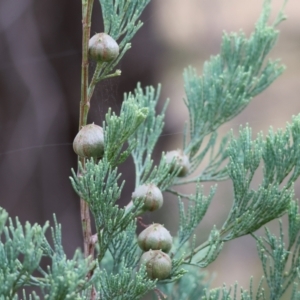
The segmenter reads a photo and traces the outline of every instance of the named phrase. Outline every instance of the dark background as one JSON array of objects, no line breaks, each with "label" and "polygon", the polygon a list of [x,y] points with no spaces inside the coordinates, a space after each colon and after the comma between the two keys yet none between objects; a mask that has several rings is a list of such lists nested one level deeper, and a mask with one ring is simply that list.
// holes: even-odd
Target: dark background
[{"label": "dark background", "polygon": [[[62,223],[64,247],[69,256],[73,255],[75,249],[82,246],[82,240],[79,213],[79,199],[73,191],[69,182],[70,168],[76,168],[76,157],[72,149],[72,142],[77,132],[78,124],[80,93],[81,39],[81,1],[61,0],[57,1],[41,0],[1,0],[0,5],[0,206],[4,207],[12,217],[18,216],[22,222],[28,221],[42,224],[56,214],[58,221]],[[236,32],[242,27],[249,35],[261,10],[262,0],[233,0],[229,1],[217,0],[153,0],[141,17],[145,24],[132,41],[132,49],[127,53],[118,67],[122,70],[122,76],[104,81],[96,88],[89,120],[100,125],[109,106],[115,111],[119,110],[124,92],[132,91],[139,80],[143,86],[162,84],[162,100],[171,97],[164,133],[158,144],[156,154],[160,157],[160,152],[181,147],[183,125],[188,116],[182,101],[184,92],[181,73],[185,66],[194,65],[201,74],[202,62],[218,52],[223,29]],[[280,26],[281,36],[271,56],[275,58],[281,57],[288,70],[265,92],[257,97],[242,114],[221,128],[221,134],[232,128],[237,132],[239,125],[248,122],[253,129],[254,135],[262,129],[265,134],[271,124],[275,129],[285,127],[286,122],[291,120],[291,115],[300,113],[300,72],[300,2],[289,1],[286,12],[290,19]],[[253,239],[246,237],[226,244],[219,258],[210,266],[209,271],[219,273],[213,285],[217,286],[225,282],[232,284],[237,278],[243,286],[248,286],[249,275],[259,274],[255,278],[260,279],[261,269]],[[220,225],[224,220],[232,202],[231,183],[220,183],[218,192],[197,234],[199,241],[204,240],[214,224]],[[145,222],[163,222],[173,235],[176,231],[177,201],[166,197],[164,208],[158,213],[145,215]],[[127,182],[119,205],[127,203],[134,187],[134,174],[131,158],[119,168]],[[99,3],[95,1],[92,34],[103,30]],[[274,0],[273,8],[277,13],[283,1]],[[193,192],[195,187],[189,186],[185,191]],[[300,196],[296,185],[296,197]]]}]

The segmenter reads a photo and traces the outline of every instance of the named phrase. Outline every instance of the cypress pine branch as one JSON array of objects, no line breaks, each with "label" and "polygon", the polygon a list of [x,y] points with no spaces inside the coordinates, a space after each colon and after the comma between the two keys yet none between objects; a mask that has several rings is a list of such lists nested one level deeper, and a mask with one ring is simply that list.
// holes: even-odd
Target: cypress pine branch
[{"label": "cypress pine branch", "polygon": [[[212,57],[209,61],[204,64],[203,72],[203,76],[198,76],[195,69],[191,67],[185,69],[184,74],[185,89],[186,93],[185,103],[189,112],[189,131],[185,130],[184,143],[184,152],[189,155],[192,166],[190,171],[193,172],[201,163],[209,147],[213,147],[215,143],[215,132],[220,126],[234,117],[238,114],[248,105],[252,98],[265,89],[283,72],[284,68],[278,61],[270,61],[266,62],[266,58],[276,42],[278,36],[278,32],[274,27],[284,19],[284,14],[280,12],[276,22],[272,25],[267,24],[270,13],[270,0],[265,0],[264,7],[261,16],[256,25],[254,33],[247,39],[243,32],[228,34],[224,33],[222,41],[221,50],[220,54]],[[202,179],[223,180],[227,178],[224,170],[219,170],[220,174],[216,171],[226,159],[224,148],[221,148],[221,155],[216,166],[204,177],[198,176],[193,180]],[[207,146],[199,153],[202,144],[205,137],[212,135]],[[206,169],[211,169],[210,164],[214,165],[215,161],[211,159]],[[182,180],[178,184],[186,183],[186,181]]]},{"label": "cypress pine branch", "polygon": [[[201,298],[203,300],[240,300],[265,300],[267,299],[265,293],[263,286],[262,288],[263,278],[261,280],[257,289],[256,296],[253,290],[253,282],[251,277],[249,291],[244,289],[241,286],[238,290],[238,285],[239,284],[235,283],[233,288],[231,287],[227,288],[225,284],[224,284],[222,288],[219,288],[208,291],[209,290],[205,290],[206,295]],[[240,295],[237,295],[238,291],[239,290]]]},{"label": "cypress pine branch", "polygon": [[119,273],[122,267],[130,268],[131,267],[137,266],[139,259],[139,249],[136,240],[136,231],[137,227],[134,219],[127,227],[124,231],[120,232],[111,242],[108,249],[113,259],[113,265],[112,269],[114,273]]},{"label": "cypress pine branch", "polygon": [[206,288],[210,285],[206,278],[207,274],[198,268],[192,267],[184,267],[188,272],[177,281],[169,284],[158,284],[158,287],[164,294],[168,295],[168,299],[172,300],[183,299],[200,299],[204,294]]},{"label": "cypress pine branch", "polygon": [[[98,82],[108,77],[116,66],[127,51],[132,47],[130,42],[136,33],[141,27],[144,24],[138,19],[146,7],[150,0],[141,0],[137,1],[125,0],[99,0],[101,6],[104,25],[104,32],[108,34],[114,38],[119,44],[120,53],[118,57],[109,63],[105,63],[99,64],[99,68],[96,73],[95,81]],[[91,94],[94,86],[90,84],[90,90]],[[115,74],[120,76],[120,71]]]},{"label": "cypress pine branch", "polygon": [[[114,238],[115,238],[130,225],[133,218],[133,213],[128,213],[123,209],[119,208],[116,202],[120,197],[124,182],[119,187],[118,180],[121,174],[117,174],[117,168],[113,169],[113,171],[109,162],[104,158],[96,165],[93,160],[87,162],[84,171],[80,165],[81,175],[78,177],[72,169],[73,177],[70,178],[74,189],[82,199],[84,199],[88,203],[95,220],[98,238],[99,251],[98,260],[101,261]],[[138,205],[135,209],[139,209]]]},{"label": "cypress pine branch", "polygon": [[179,216],[180,214],[179,222],[178,241],[178,245],[176,245],[176,250],[171,252],[175,255],[189,239],[193,233],[195,229],[199,224],[203,218],[216,191],[216,187],[212,188],[208,197],[204,196],[203,190],[198,183],[195,195],[191,195],[189,199],[189,204],[186,214],[184,209],[184,205],[181,199],[179,197]]},{"label": "cypress pine branch", "polygon": [[156,172],[158,174],[149,175],[153,165],[151,156],[155,146],[163,130],[165,113],[168,104],[167,100],[159,115],[156,112],[156,107],[159,99],[161,86],[159,85],[156,91],[153,87],[147,87],[143,90],[139,83],[133,94],[125,95],[125,101],[129,97],[133,97],[135,102],[142,107],[148,107],[148,114],[146,119],[129,139],[128,141],[130,145],[134,145],[134,148],[131,154],[133,158],[135,166],[136,182],[136,187],[152,180],[156,178],[156,175],[162,174],[161,178],[165,178],[167,174],[160,170]]},{"label": "cypress pine branch", "polygon": [[124,101],[121,108],[120,116],[116,116],[115,113],[111,113],[110,108],[106,116],[106,122],[103,123],[104,136],[105,140],[105,156],[111,165],[115,166],[125,161],[131,153],[136,145],[134,140],[125,151],[121,152],[124,144],[136,131],[146,118],[148,113],[148,108],[143,106],[142,107],[142,103],[137,103],[133,97],[125,97]]},{"label": "cypress pine branch", "polygon": [[[42,227],[36,224],[32,226],[27,222],[23,227],[17,218],[14,223],[9,217],[8,224],[3,227],[0,245],[0,299],[18,299],[17,293],[22,287],[29,286],[36,286],[40,288],[45,299],[84,299],[77,296],[79,292],[89,287],[93,282],[93,280],[87,281],[87,274],[92,266],[87,259],[84,259],[81,252],[77,251],[72,259],[68,260],[63,250],[61,242],[61,230],[55,219],[55,228],[51,227],[54,247],[50,246],[45,236],[46,229],[49,227],[48,222]],[[41,257],[47,257],[51,259],[51,268],[49,265],[45,271],[40,266]],[[7,216],[5,211],[1,210],[0,220]],[[28,299],[40,299],[34,292]],[[42,277],[33,274],[37,270]],[[22,299],[26,299],[25,291]]]},{"label": "cypress pine branch", "polygon": [[[217,144],[217,131],[219,127],[242,111],[254,96],[261,92],[281,74],[284,68],[278,61],[265,61],[279,34],[275,28],[285,17],[281,10],[272,26],[268,24],[271,0],[265,0],[262,14],[256,25],[254,33],[248,38],[242,32],[230,34],[224,33],[220,55],[213,57],[204,65],[203,75],[199,77],[191,66],[184,71],[186,98],[190,121],[184,130],[183,154],[188,156],[187,171],[182,173],[176,157],[170,162],[168,154],[163,153],[158,165],[153,165],[152,154],[162,132],[167,101],[160,113],[155,112],[160,92],[160,85],[156,90],[152,87],[141,88],[139,84],[133,93],[125,94],[119,117],[109,110],[103,123],[104,137],[104,155],[96,160],[80,157],[78,175],[72,170],[71,184],[82,200],[82,219],[85,241],[84,256],[78,249],[70,260],[66,257],[62,244],[61,228],[54,215],[54,226],[51,230],[53,242],[48,242],[45,235],[48,223],[43,227],[26,223],[23,227],[17,219],[14,223],[0,207],[0,300],[17,300],[19,290],[26,286],[39,286],[44,299],[121,299],[139,299],[149,291],[155,291],[158,298],[164,297],[166,293],[174,299],[197,298],[216,300],[221,299],[266,299],[262,278],[255,294],[251,278],[249,291],[238,287],[237,283],[232,287],[209,290],[209,283],[199,269],[207,266],[217,258],[226,242],[250,233],[255,239],[272,300],[281,298],[288,288],[292,287],[291,300],[300,299],[299,283],[300,255],[300,220],[299,207],[294,198],[294,184],[300,174],[300,115],[295,117],[285,130],[275,131],[271,128],[265,139],[261,133],[253,140],[250,127],[241,128],[238,138],[229,133]],[[151,184],[163,191],[168,191],[179,197],[179,230],[173,241],[164,227],[164,233],[171,241],[169,247],[163,249],[159,241],[151,244],[161,248],[145,251],[141,260],[142,251],[138,247],[136,236],[136,216],[145,212],[144,201],[153,192],[140,196],[124,209],[117,205],[124,185],[116,167],[127,159],[130,154],[134,159],[137,186]],[[92,95],[96,85],[100,80],[122,74],[119,70],[112,71],[130,47],[130,41],[142,24],[138,19],[150,0],[99,0],[102,9],[105,32],[119,41],[120,55],[109,62],[98,62],[88,89],[88,40],[93,1],[83,0],[83,42],[82,95],[80,121],[80,128],[86,121]],[[207,211],[217,187],[212,186],[209,195],[205,196],[200,183],[204,181],[220,181],[229,178],[233,185],[233,204],[226,221],[220,229],[214,226],[205,242],[196,246],[196,237],[193,233]],[[280,233],[277,237],[266,228],[264,237],[255,236],[254,232],[271,220],[279,218],[286,212],[288,216],[288,245],[284,244],[284,232],[280,220]],[[195,194],[186,194],[175,190],[173,186],[197,182]],[[253,178],[261,165],[263,169],[263,178],[259,187],[253,187]],[[178,178],[194,173],[207,156],[210,160],[194,178]],[[89,208],[95,220],[96,234],[92,235],[89,226]],[[51,264],[44,269],[39,265],[43,256],[51,260]],[[41,299],[35,292],[27,296],[23,291],[23,299]],[[183,198],[188,199],[188,208],[184,209]],[[93,259],[94,247],[97,252],[97,260]]]},{"label": "cypress pine branch", "polygon": [[[300,217],[298,205],[293,201],[290,206],[288,215],[289,217],[289,242],[287,248],[284,241],[284,234],[281,221],[279,221],[279,236],[272,234],[268,228],[265,228],[265,237],[258,237],[254,236],[257,241],[257,250],[263,266],[264,273],[270,292],[270,299],[279,299],[293,283],[293,293],[295,298],[299,291],[298,285],[299,281],[300,253],[299,221],[297,221]],[[291,263],[287,264],[290,257]]]},{"label": "cypress pine branch", "polygon": [[[290,203],[294,196],[293,190],[288,186],[280,187],[278,181],[270,182],[266,185],[266,179],[263,180],[263,184],[259,186],[256,191],[250,187],[253,177],[260,163],[262,156],[265,151],[265,144],[262,138],[262,134],[258,135],[257,139],[252,141],[251,136],[251,130],[247,127],[241,130],[239,139],[232,139],[228,151],[230,161],[228,165],[228,173],[233,183],[234,193],[234,200],[232,208],[228,218],[222,228],[222,234],[226,235],[225,240],[229,240],[249,233],[253,232],[271,220],[279,217],[286,213],[289,207]],[[271,163],[276,169],[281,162],[277,160],[273,160]],[[281,134],[280,132],[277,134],[278,138]]]},{"label": "cypress pine branch", "polygon": [[156,282],[148,279],[146,275],[145,268],[141,267],[137,272],[133,272],[131,268],[127,268],[123,265],[120,269],[120,273],[114,275],[108,273],[104,270],[100,273],[99,280],[96,284],[99,291],[99,298],[105,300],[135,300],[139,299],[148,292],[155,288]]}]

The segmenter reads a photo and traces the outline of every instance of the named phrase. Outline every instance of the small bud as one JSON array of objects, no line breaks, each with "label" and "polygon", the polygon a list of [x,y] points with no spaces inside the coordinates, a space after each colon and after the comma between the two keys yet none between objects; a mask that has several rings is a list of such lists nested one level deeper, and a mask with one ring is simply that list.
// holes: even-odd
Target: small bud
[{"label": "small bud", "polygon": [[172,246],[172,237],[169,232],[163,225],[159,224],[152,224],[141,232],[138,237],[138,244],[142,250],[147,251],[151,249],[154,250],[160,250],[164,252],[169,252]]},{"label": "small bud", "polygon": [[97,61],[104,62],[109,62],[115,59],[119,54],[119,47],[117,43],[112,37],[105,33],[98,33],[93,36],[89,41],[89,52],[90,58]]},{"label": "small bud", "polygon": [[93,124],[89,124],[82,127],[80,131],[77,134],[73,142],[73,148],[76,154],[81,157],[90,158],[102,158],[104,153],[104,139],[103,130],[100,126]]},{"label": "small bud", "polygon": [[162,207],[163,201],[163,196],[160,190],[156,185],[152,184],[145,184],[138,186],[134,192],[133,191],[132,197],[133,203],[136,199],[140,198],[144,198],[144,204],[143,209],[149,211],[153,211],[158,209]]},{"label": "small bud", "polygon": [[188,175],[190,168],[190,164],[188,156],[183,153],[182,150],[174,150],[166,153],[165,158],[167,163],[171,164],[174,158],[174,163],[173,161],[174,167],[170,169],[172,170],[170,171],[174,171],[175,168],[181,168],[180,173],[179,171],[178,177],[183,177],[187,175]]},{"label": "small bud", "polygon": [[169,256],[165,253],[159,250],[149,250],[142,255],[141,260],[141,264],[145,264],[148,277],[152,279],[164,279],[168,277],[170,275],[172,267],[172,262]]}]

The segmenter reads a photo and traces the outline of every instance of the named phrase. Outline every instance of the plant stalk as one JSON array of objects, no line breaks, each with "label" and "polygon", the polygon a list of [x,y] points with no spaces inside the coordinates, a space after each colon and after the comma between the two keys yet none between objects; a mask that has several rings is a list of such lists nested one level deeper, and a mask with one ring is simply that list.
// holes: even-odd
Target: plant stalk
[{"label": "plant stalk", "polygon": [[[81,96],[80,107],[79,126],[79,130],[87,124],[87,120],[90,104],[88,97],[88,76],[89,66],[88,49],[88,45],[90,37],[91,19],[93,4],[94,0],[82,0],[82,29],[83,27],[82,36],[82,55],[81,78]],[[89,208],[87,202],[84,201],[84,199],[80,199],[81,220],[83,233],[84,245],[84,257],[92,256],[93,258],[93,253],[91,253],[91,248],[90,246],[92,233],[91,228],[91,222]],[[84,168],[85,162],[84,158],[78,158]]]}]

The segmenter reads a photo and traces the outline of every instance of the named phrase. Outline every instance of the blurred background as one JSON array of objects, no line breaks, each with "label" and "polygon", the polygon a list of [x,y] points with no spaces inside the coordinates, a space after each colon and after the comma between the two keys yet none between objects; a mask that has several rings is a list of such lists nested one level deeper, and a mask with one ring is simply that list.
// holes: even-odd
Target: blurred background
[{"label": "blurred background", "polygon": [[[72,149],[72,142],[77,132],[79,111],[80,90],[81,38],[81,1],[62,0],[58,1],[5,0],[0,2],[0,205],[6,209],[12,217],[18,216],[22,222],[28,221],[42,224],[56,213],[58,221],[62,224],[65,250],[70,257],[82,243],[82,238],[79,214],[79,199],[73,191],[69,182],[70,168],[76,168],[76,157]],[[152,0],[142,16],[144,25],[132,41],[132,48],[125,56],[119,66],[123,76],[104,81],[97,88],[91,104],[92,108],[89,121],[101,125],[108,107],[119,110],[124,92],[132,91],[138,81],[144,86],[162,84],[161,106],[167,97],[171,100],[167,113],[165,129],[155,153],[159,158],[161,152],[181,147],[183,124],[189,118],[183,102],[184,92],[182,77],[183,69],[189,65],[196,67],[200,74],[205,60],[219,52],[222,31],[237,31],[241,29],[250,34],[261,11],[263,0],[184,0]],[[300,58],[300,1],[290,0],[285,11],[289,19],[279,26],[281,32],[279,40],[270,58],[280,58],[287,67],[286,71],[270,88],[260,95],[236,118],[221,127],[220,131],[223,135],[232,128],[236,133],[240,124],[250,123],[254,134],[260,131],[266,132],[271,124],[275,129],[285,127],[292,117],[300,112]],[[254,240],[248,236],[226,244],[223,251],[216,261],[209,266],[208,270],[214,277],[213,288],[225,283],[229,285],[238,280],[242,286],[248,287],[251,274],[259,281],[262,272]],[[231,182],[222,182],[208,212],[197,233],[198,242],[204,241],[214,224],[221,227],[232,202]],[[163,222],[172,234],[176,234],[177,200],[167,195],[164,208],[158,212],[144,217],[144,222]],[[120,206],[127,203],[134,188],[132,159],[128,159],[119,169],[127,183],[123,192]],[[103,31],[99,2],[95,0],[95,10],[93,16],[92,33]],[[273,19],[279,11],[284,0],[273,0]],[[298,184],[296,191],[297,199],[300,193]],[[194,187],[189,186],[188,191],[193,193]],[[274,231],[279,229],[274,222]],[[208,191],[209,184],[204,189]]]}]

